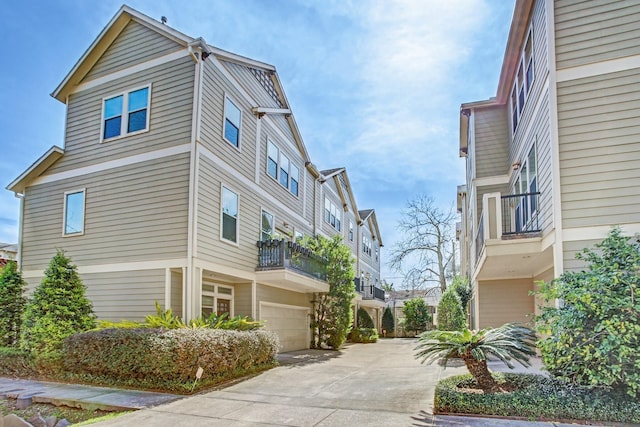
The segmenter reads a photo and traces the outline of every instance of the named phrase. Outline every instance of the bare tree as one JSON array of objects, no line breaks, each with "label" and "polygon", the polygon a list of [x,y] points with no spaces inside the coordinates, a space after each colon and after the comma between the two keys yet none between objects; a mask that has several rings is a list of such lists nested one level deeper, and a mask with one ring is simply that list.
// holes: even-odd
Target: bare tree
[{"label": "bare tree", "polygon": [[404,238],[396,243],[392,251],[389,264],[391,268],[404,274],[405,281],[409,281],[414,289],[419,287],[423,288],[436,283],[444,293],[446,286],[447,278],[455,268],[451,265],[455,263],[455,214],[452,207],[447,211],[441,210],[430,196],[420,195],[407,203],[407,208],[403,213],[398,225],[399,230],[403,233]]}]

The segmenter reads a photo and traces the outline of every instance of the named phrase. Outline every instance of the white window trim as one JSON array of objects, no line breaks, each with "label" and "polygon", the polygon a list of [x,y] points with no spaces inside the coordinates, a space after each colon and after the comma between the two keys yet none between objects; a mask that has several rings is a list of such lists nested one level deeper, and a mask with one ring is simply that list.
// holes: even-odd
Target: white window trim
[{"label": "white window trim", "polygon": [[[300,198],[301,191],[300,178],[300,172],[301,168],[292,160],[290,156],[283,152],[282,148],[270,138],[267,138],[265,172],[268,177],[278,183],[282,187],[286,189],[291,195],[297,198]],[[278,151],[278,157],[276,163],[276,177],[273,177],[269,172],[269,144],[272,144]],[[287,157],[289,164],[288,171],[288,179],[287,186],[284,186],[280,181],[281,156]],[[298,178],[295,180],[298,184],[298,194],[294,194],[291,189],[291,171],[293,165],[298,171]]]},{"label": "white window trim", "polygon": [[264,208],[261,207],[260,211],[259,226],[259,238],[260,242],[262,239],[262,235],[263,231],[262,226],[262,218],[263,212],[268,214],[271,215],[273,223],[273,228],[271,231],[272,235],[272,237],[275,232],[275,229],[276,219],[275,215],[268,210]]},{"label": "white window trim", "polygon": [[[241,145],[242,137],[242,133],[243,112],[241,107],[239,103],[226,92],[225,91],[223,101],[223,113],[222,134],[222,138],[232,147],[241,152],[242,143]],[[231,140],[230,142],[226,137],[225,132],[227,116],[227,100],[233,104],[239,110],[240,114],[240,122],[238,126],[238,143],[237,147]]]},{"label": "white window trim", "polygon": [[[337,231],[342,231],[342,210],[329,198],[325,195],[323,210],[323,221]],[[335,223],[336,225],[331,224],[331,216],[334,215],[336,221]],[[325,217],[325,211],[328,210],[329,212],[329,221]],[[329,202],[329,210],[327,207],[327,202]],[[340,224],[339,228],[335,226],[338,224]]]},{"label": "white window trim", "polygon": [[[511,134],[515,135],[521,123],[522,114],[525,107],[534,84],[536,80],[535,65],[535,49],[533,35],[533,24],[530,24],[520,52],[518,63],[515,72],[514,81],[509,96],[510,114]],[[525,48],[529,39],[531,42],[531,52],[532,74],[532,79],[529,87],[527,90],[527,65],[525,55]],[[514,127],[513,120],[513,112],[512,96],[515,92],[516,97],[515,100],[515,105],[517,116],[517,125]],[[525,87],[525,93],[522,108],[519,105],[519,95],[521,87]],[[518,70],[522,69],[522,82],[518,82]]]},{"label": "white window trim", "polygon": [[[148,83],[143,85],[128,89],[124,91],[111,94],[102,98],[100,136],[100,143],[105,143],[115,141],[124,138],[149,132],[150,128],[151,104],[152,83]],[[128,107],[129,93],[143,89],[148,88],[146,123],[145,128],[134,132],[128,133],[126,131],[128,124]],[[123,96],[123,100],[121,126],[121,131],[120,135],[105,139],[104,136],[105,116],[105,101],[119,96]]]},{"label": "white window trim", "polygon": [[[85,234],[86,205],[86,188],[81,188],[83,189],[79,189],[65,192],[63,198],[63,206],[62,229],[62,237],[70,237],[81,236]],[[82,228],[82,232],[74,233],[66,233],[66,226],[67,196],[70,194],[75,194],[78,193],[83,193],[83,205]]]},{"label": "white window trim", "polygon": [[[230,300],[230,309],[229,318],[234,317],[235,314],[234,311],[235,287],[230,285],[220,284],[215,282],[211,282],[204,280],[203,285],[211,286],[215,287],[213,292],[202,289],[201,294],[201,301],[203,296],[210,296],[214,298],[212,311],[217,313],[217,308],[218,298]],[[219,292],[219,286],[231,289],[231,294],[225,294]],[[201,313],[202,311],[202,300],[201,302]]]},{"label": "white window trim", "polygon": [[[240,204],[241,198],[240,193],[231,187],[223,183],[222,183],[220,187],[220,204],[219,208],[220,216],[220,230],[219,237],[221,241],[230,245],[238,247],[240,246],[239,242],[240,228]],[[237,209],[238,211],[236,221],[236,241],[234,242],[223,237],[223,227],[224,215],[223,211],[224,203],[224,199],[223,195],[224,189],[233,192],[237,197]]]}]

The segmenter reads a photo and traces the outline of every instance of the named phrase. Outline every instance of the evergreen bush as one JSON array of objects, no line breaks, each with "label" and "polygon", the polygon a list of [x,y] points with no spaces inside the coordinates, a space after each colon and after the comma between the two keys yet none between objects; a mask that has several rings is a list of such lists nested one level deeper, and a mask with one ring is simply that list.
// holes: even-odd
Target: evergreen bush
[{"label": "evergreen bush", "polygon": [[19,342],[22,317],[26,303],[26,298],[24,297],[25,283],[15,261],[10,261],[4,268],[0,269],[0,347],[17,347]]},{"label": "evergreen bush", "polygon": [[444,293],[438,306],[438,311],[437,315],[438,323],[438,330],[447,331],[463,331],[466,327],[466,322],[465,317],[458,294],[453,288],[448,288]]},{"label": "evergreen bush", "polygon": [[[565,272],[558,278],[548,283],[541,282],[538,294],[546,303],[537,319],[540,332],[549,336],[540,340],[539,346],[546,369],[555,377],[580,385],[611,388],[623,391],[634,397],[640,396],[640,285],[640,243],[637,236],[633,238],[623,236],[619,228],[614,228],[600,244],[596,244],[594,250],[586,249],[576,255],[577,259],[587,261],[588,267],[587,271]],[[555,305],[557,301],[563,302],[560,306]]]},{"label": "evergreen bush", "polygon": [[459,276],[455,276],[452,282],[451,286],[455,291],[459,298],[461,306],[465,315],[469,314],[468,313],[468,306],[473,296],[473,289],[469,281],[466,277]]},{"label": "evergreen bush", "polygon": [[27,304],[22,327],[20,347],[39,359],[46,361],[58,354],[62,343],[63,339],[78,332],[86,331],[95,327],[95,318],[90,301],[85,296],[85,288],[77,272],[77,268],[63,252],[58,250],[45,272],[45,276],[36,289],[31,300]]},{"label": "evergreen bush", "polygon": [[366,328],[371,329],[375,328],[374,322],[367,310],[362,307],[359,307],[357,311],[357,327],[360,328]]},{"label": "evergreen bush", "polygon": [[374,328],[356,328],[351,331],[351,341],[355,343],[376,343],[379,337],[377,330]]},{"label": "evergreen bush", "polygon": [[423,298],[414,298],[405,302],[402,310],[405,317],[405,330],[411,332],[418,333],[428,330],[433,318]]},{"label": "evergreen bush", "polygon": [[395,325],[393,313],[392,313],[390,308],[386,307],[383,314],[382,321],[382,326],[383,330],[385,330],[387,334],[391,335],[394,334],[395,330]]}]

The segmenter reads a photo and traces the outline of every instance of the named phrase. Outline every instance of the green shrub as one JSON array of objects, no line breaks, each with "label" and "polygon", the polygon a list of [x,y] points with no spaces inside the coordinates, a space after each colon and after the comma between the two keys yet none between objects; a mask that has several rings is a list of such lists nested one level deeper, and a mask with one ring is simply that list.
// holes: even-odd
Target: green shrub
[{"label": "green shrub", "polygon": [[375,326],[373,320],[367,310],[362,307],[360,307],[357,311],[357,327],[360,328],[367,328],[371,329],[376,327]]},{"label": "green shrub", "polygon": [[65,370],[74,374],[106,379],[110,383],[137,385],[175,391],[186,391],[194,380],[198,366],[203,368],[202,382],[206,384],[230,378],[260,366],[270,366],[274,364],[279,344],[277,337],[273,332],[263,330],[251,331],[238,331],[203,328],[161,329],[124,329],[97,330],[74,335],[64,341],[63,349]]},{"label": "green shrub", "polygon": [[19,344],[21,322],[26,303],[26,300],[23,294],[26,286],[21,274],[17,269],[17,263],[14,261],[10,261],[4,268],[0,269],[0,346],[8,346],[15,347]]},{"label": "green shrub", "polygon": [[386,307],[383,314],[382,319],[382,327],[386,332],[386,333],[391,335],[394,334],[395,330],[395,326],[394,317],[389,307]]},{"label": "green shrub", "polygon": [[469,281],[466,277],[456,275],[453,279],[451,286],[459,297],[461,306],[465,315],[469,314],[468,313],[468,306],[473,296],[473,289]]},{"label": "green shrub", "polygon": [[95,327],[95,318],[90,301],[85,296],[85,289],[75,267],[60,249],[53,258],[45,272],[45,277],[35,291],[26,308],[22,327],[20,347],[39,359],[48,359],[59,351],[63,339],[75,333],[85,331]]},{"label": "green shrub", "polygon": [[[541,283],[539,294],[548,304],[537,319],[540,332],[549,335],[538,343],[545,367],[554,376],[577,384],[623,390],[631,396],[640,396],[640,289],[640,244],[636,238],[623,237],[619,228],[614,228],[603,242],[595,245],[595,250],[585,249],[575,257],[588,263],[588,271],[566,272],[550,283]],[[559,307],[555,306],[558,299],[564,303]]]},{"label": "green shrub", "polygon": [[357,343],[376,343],[379,337],[377,330],[374,328],[356,328],[351,331],[351,341]]},{"label": "green shrub", "polygon": [[36,375],[37,373],[33,368],[29,354],[27,352],[11,347],[0,347],[0,376],[11,377],[31,377]]},{"label": "green shrub", "polygon": [[458,294],[453,288],[448,288],[444,293],[438,306],[438,311],[437,315],[438,323],[438,329],[445,331],[463,331],[466,327],[466,321],[465,317]]},{"label": "green shrub", "polygon": [[433,318],[425,302],[422,298],[414,298],[405,302],[402,310],[405,317],[405,322],[404,326],[406,331],[417,333],[427,330],[433,319]]},{"label": "green shrub", "polygon": [[580,420],[614,422],[640,423],[640,402],[622,393],[613,393],[600,389],[593,389],[572,385],[544,376],[527,374],[497,373],[493,378],[505,387],[513,387],[514,391],[507,393],[482,393],[464,391],[477,386],[471,375],[453,376],[440,381],[435,389],[434,409],[435,413],[449,413],[490,415],[553,420]]}]

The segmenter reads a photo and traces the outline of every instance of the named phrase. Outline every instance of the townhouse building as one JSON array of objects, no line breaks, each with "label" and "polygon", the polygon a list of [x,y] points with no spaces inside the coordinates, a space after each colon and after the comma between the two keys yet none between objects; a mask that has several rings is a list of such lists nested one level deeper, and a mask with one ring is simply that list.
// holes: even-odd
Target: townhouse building
[{"label": "townhouse building", "polygon": [[[325,273],[327,263],[296,243],[300,236],[341,234],[354,252],[356,267],[367,271],[373,285],[379,281],[379,250],[382,245],[374,211],[361,218],[344,169],[321,172],[311,161],[274,66],[216,48],[201,38],[190,37],[125,5],[115,15],[51,95],[66,106],[66,129],[63,147],[54,146],[6,187],[21,199],[18,261],[31,288],[38,284],[56,248],[63,249],[77,265],[98,318],[109,320],[139,320],[153,310],[155,301],[187,320],[214,312],[248,316],[265,321],[266,328],[278,333],[284,351],[309,348],[313,293],[329,291]],[[369,241],[366,253],[360,245],[365,237]]]},{"label": "townhouse building", "polygon": [[458,232],[461,249],[462,270],[471,280],[476,291],[472,307],[473,327],[497,326],[507,322],[530,322],[539,304],[531,294],[539,280],[548,281],[567,271],[584,267],[575,258],[576,253],[602,240],[613,226],[620,226],[625,234],[640,233],[640,169],[636,166],[640,156],[640,4],[635,1],[517,0],[495,98],[462,104],[460,111],[460,156],[466,160],[466,183],[458,187],[458,206],[462,219]]}]

